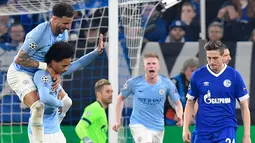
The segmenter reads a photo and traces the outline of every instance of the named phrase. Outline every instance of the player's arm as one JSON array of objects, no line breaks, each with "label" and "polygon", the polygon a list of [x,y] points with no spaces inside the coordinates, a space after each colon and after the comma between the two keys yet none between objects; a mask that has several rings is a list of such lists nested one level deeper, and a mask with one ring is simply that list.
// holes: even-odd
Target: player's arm
[{"label": "player's arm", "polygon": [[97,112],[89,107],[87,107],[84,111],[84,112],[80,120],[76,126],[75,129],[76,133],[80,139],[81,140],[85,142],[83,143],[90,142],[90,141],[93,142],[90,139],[88,135],[89,128],[91,125],[92,124],[97,120],[98,116]]},{"label": "player's arm", "polygon": [[[121,119],[122,113],[124,102],[125,97],[122,95],[122,94],[121,92],[117,98],[116,109],[116,119],[117,123],[115,123],[120,125],[121,123]],[[117,131],[117,127],[116,129],[113,130]]]},{"label": "player's arm", "polygon": [[27,67],[33,68],[37,68],[45,70],[47,69],[47,64],[43,62],[39,62],[31,58],[31,57],[35,52],[39,50],[38,41],[36,38],[29,36],[27,36],[21,48],[18,53],[17,57],[14,62],[22,66]]},{"label": "player's arm", "polygon": [[59,108],[63,106],[63,104],[61,100],[59,100],[51,95],[50,92],[52,90],[48,88],[52,86],[51,85],[49,86],[51,78],[43,73],[46,73],[43,71],[37,71],[34,76],[34,82],[37,88],[39,95],[41,103],[42,102],[47,105],[57,108]]},{"label": "player's arm", "polygon": [[69,67],[68,66],[68,70],[64,73],[61,75],[67,75],[72,73],[78,70],[83,68],[92,62],[97,56],[103,52],[104,47],[103,38],[103,34],[100,34],[99,43],[98,47],[93,51],[83,56],[77,60],[71,63]]},{"label": "player's arm", "polygon": [[194,115],[194,105],[196,98],[197,100],[198,94],[198,90],[195,79],[196,79],[195,74],[196,73],[193,73],[190,83],[188,92],[186,96],[187,98],[187,100],[184,112],[184,116],[183,133],[183,141],[186,142],[190,142],[191,140],[191,134],[189,130],[189,126],[193,118],[192,117],[193,113]]},{"label": "player's arm", "polygon": [[251,124],[250,117],[250,112],[249,108],[248,99],[247,99],[240,101],[240,105],[242,116],[244,128],[244,137],[246,137],[250,138],[250,122]]},{"label": "player's arm", "polygon": [[129,96],[129,95],[133,93],[133,82],[135,82],[131,79],[129,79],[124,85],[118,97],[117,96],[116,111],[116,123],[113,127],[112,129],[117,132],[119,127],[120,127],[121,123],[121,119],[124,102],[124,99]]},{"label": "player's arm", "polygon": [[173,102],[174,104],[175,109],[177,118],[178,118],[178,124],[176,125],[182,126],[182,122],[183,110],[182,104],[180,100],[180,96],[175,85],[172,81],[169,80],[169,88],[168,95],[169,95],[168,97],[169,103]]},{"label": "player's arm", "polygon": [[250,113],[249,106],[248,102],[249,96],[247,89],[243,80],[240,74],[240,73],[237,72],[236,76],[237,86],[236,98],[237,98],[240,104],[240,106],[242,117],[244,128],[244,133],[243,142],[250,142],[250,122],[251,124],[250,117]]},{"label": "player's arm", "polygon": [[97,50],[95,50],[83,56],[77,60],[73,62],[69,65],[68,70],[61,75],[68,75],[74,72],[83,68],[92,62],[98,55],[99,54]]}]

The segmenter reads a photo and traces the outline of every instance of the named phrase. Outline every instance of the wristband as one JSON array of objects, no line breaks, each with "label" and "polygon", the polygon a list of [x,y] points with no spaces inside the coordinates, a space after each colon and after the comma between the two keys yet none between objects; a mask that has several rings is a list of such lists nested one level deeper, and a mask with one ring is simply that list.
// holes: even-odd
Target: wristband
[{"label": "wristband", "polygon": [[39,69],[46,70],[47,68],[47,63],[43,62],[39,62],[38,70]]}]

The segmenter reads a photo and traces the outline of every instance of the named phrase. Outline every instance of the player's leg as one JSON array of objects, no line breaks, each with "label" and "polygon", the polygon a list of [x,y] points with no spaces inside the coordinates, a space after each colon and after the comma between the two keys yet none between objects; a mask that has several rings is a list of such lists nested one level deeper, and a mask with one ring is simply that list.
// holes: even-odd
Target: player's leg
[{"label": "player's leg", "polygon": [[61,123],[67,112],[70,108],[72,104],[72,100],[71,100],[66,92],[62,89],[59,94],[59,97],[57,97],[61,100],[62,100],[63,103],[62,112],[59,116],[59,122]]},{"label": "player's leg", "polygon": [[155,143],[163,143],[164,133],[164,131],[151,131],[152,137],[152,142]]},{"label": "player's leg", "polygon": [[21,101],[22,102],[28,107],[30,107],[31,113],[31,125],[32,133],[35,137],[35,140],[40,141],[44,140],[43,139],[43,131],[42,122],[44,110],[44,104],[39,101],[39,97],[37,93],[36,88],[33,82],[32,76],[24,72],[16,71],[12,65],[11,65],[7,73],[7,81],[10,86],[16,93],[19,97]]},{"label": "player's leg", "polygon": [[231,128],[233,127],[229,128],[226,128],[219,132],[214,134],[213,139],[213,143],[236,143],[236,132],[235,128]]},{"label": "player's leg", "polygon": [[145,127],[144,126],[139,124],[134,124],[136,125],[130,125],[130,128],[132,136],[135,142],[136,143],[152,143],[152,135],[150,131],[151,130],[149,130]]}]

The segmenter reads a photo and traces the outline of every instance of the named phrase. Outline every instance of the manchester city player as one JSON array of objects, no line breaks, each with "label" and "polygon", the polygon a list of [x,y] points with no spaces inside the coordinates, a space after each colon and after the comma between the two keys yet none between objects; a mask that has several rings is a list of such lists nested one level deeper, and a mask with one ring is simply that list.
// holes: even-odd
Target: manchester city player
[{"label": "manchester city player", "polygon": [[[249,96],[246,87],[242,78],[239,72],[225,64],[223,58],[224,50],[225,46],[222,42],[218,41],[209,41],[205,46],[208,64],[201,68],[196,70],[193,74],[191,79],[190,88],[187,95],[188,100],[186,106],[184,115],[183,138],[184,142],[201,143],[236,143],[235,138],[237,126],[237,121],[235,111],[236,99],[240,102],[242,115],[244,126],[244,132],[243,143],[251,143],[250,134],[250,112],[248,106],[248,100]],[[194,102],[197,98],[198,102],[198,110],[196,116],[196,130],[191,142],[191,135],[188,127],[192,117]]]},{"label": "manchester city player", "polygon": [[123,87],[120,94],[117,99],[116,112],[116,118],[117,122],[113,128],[116,132],[121,124],[121,115],[123,107],[123,102],[129,95],[133,94],[133,109],[130,121],[130,127],[133,138],[135,142],[148,143],[154,143],[152,142],[162,143],[164,135],[164,105],[166,98],[170,99],[175,103],[176,107],[176,112],[178,119],[178,125],[182,126],[182,120],[183,110],[179,95],[177,91],[176,87],[169,78],[158,74],[160,68],[159,57],[154,53],[149,53],[144,55],[143,62],[144,60],[144,65],[145,75],[138,76],[133,78],[129,79]]},{"label": "manchester city player", "polygon": [[[37,94],[36,88],[33,81],[33,75],[38,69],[47,70],[47,65],[44,61],[45,55],[53,44],[58,41],[68,41],[68,28],[69,30],[73,19],[74,11],[71,5],[62,2],[53,6],[53,11],[52,9],[53,16],[51,21],[47,21],[39,25],[29,32],[26,36],[24,43],[21,48],[17,55],[15,56],[14,61],[10,66],[7,73],[7,81],[10,86],[15,92],[19,97],[21,101],[28,107],[30,107],[31,113],[31,128],[34,136],[37,141],[42,141],[43,130],[42,126],[43,104],[39,101],[39,97]],[[70,108],[72,102],[70,98],[66,96],[64,103],[69,107],[62,107],[65,108]],[[58,80],[54,83],[53,88],[57,89],[58,85],[60,82],[60,76],[53,77],[56,81],[56,77]],[[61,95],[65,97],[65,94]]]},{"label": "manchester city player", "polygon": [[[43,70],[39,70],[35,73],[34,78],[34,82],[38,90],[39,95],[41,101],[44,105],[43,125],[44,131],[43,143],[60,143],[58,142],[65,143],[65,138],[60,129],[60,122],[58,119],[58,109],[63,112],[63,104],[62,100],[59,100],[58,97],[64,91],[60,85],[58,86],[57,90],[52,89],[52,85],[53,81],[49,71],[54,74],[59,74],[64,75],[69,74],[82,68],[92,61],[97,55],[97,52],[102,52],[103,48],[102,46],[98,46],[102,48],[95,49],[95,51],[83,56],[77,60],[71,63],[71,58],[74,53],[74,48],[69,44],[65,42],[57,42],[52,46],[48,52],[45,57],[45,61],[48,67],[47,71]],[[32,116],[31,114],[29,122],[29,138],[31,143],[37,143],[33,135],[32,137],[32,129],[33,123],[31,120]]]}]

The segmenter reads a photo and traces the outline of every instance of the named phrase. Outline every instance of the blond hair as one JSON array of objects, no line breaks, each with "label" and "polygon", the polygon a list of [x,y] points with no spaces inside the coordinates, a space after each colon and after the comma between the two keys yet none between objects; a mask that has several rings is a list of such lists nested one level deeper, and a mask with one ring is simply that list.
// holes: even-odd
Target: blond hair
[{"label": "blond hair", "polygon": [[159,56],[155,53],[146,53],[145,55],[144,53],[143,59],[152,58],[157,58],[159,61]]},{"label": "blond hair", "polygon": [[103,86],[107,85],[111,85],[111,83],[106,79],[100,79],[102,80],[98,80],[95,84],[95,88],[94,86],[95,92],[95,93],[100,92],[101,92]]}]

